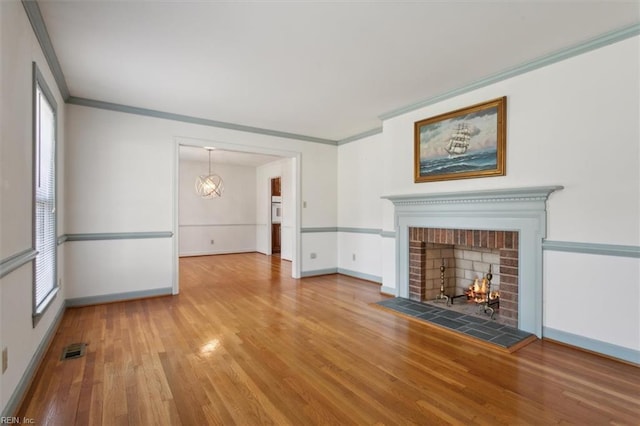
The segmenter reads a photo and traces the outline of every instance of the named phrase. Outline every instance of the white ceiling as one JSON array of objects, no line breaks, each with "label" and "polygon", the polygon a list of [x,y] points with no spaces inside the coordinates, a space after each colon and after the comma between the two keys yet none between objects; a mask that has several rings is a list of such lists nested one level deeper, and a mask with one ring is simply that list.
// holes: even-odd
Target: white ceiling
[{"label": "white ceiling", "polygon": [[72,96],[338,141],[381,126],[379,115],[419,102],[616,30],[640,22],[640,1],[585,1],[569,0],[547,1],[341,1],[197,1],[39,0],[41,12]]}]

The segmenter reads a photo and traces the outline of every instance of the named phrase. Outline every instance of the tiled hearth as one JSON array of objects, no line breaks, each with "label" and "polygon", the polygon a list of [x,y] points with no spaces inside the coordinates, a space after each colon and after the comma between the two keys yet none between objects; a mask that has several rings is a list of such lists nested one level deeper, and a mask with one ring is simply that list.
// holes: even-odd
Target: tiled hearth
[{"label": "tiled hearth", "polygon": [[[464,290],[474,283],[474,279],[485,277],[491,264],[493,273],[492,290],[500,293],[499,316],[500,324],[518,327],[518,281],[519,271],[518,264],[519,250],[518,231],[477,230],[409,227],[409,299],[419,302],[433,300],[439,295],[441,286],[440,271],[441,264],[446,264],[444,290],[448,297],[464,295]],[[458,303],[466,303],[466,298],[456,298],[453,304]]]},{"label": "tiled hearth", "polygon": [[433,306],[403,298],[392,298],[377,303],[377,305],[413,318],[416,320],[425,322],[449,329],[511,351],[535,339],[534,335],[496,322],[489,319],[463,314],[443,307]]}]

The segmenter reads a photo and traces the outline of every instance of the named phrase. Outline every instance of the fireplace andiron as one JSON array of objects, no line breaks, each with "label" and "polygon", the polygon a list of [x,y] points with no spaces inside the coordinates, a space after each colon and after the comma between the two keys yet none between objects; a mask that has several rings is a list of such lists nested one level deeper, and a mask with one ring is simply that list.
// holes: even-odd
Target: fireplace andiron
[{"label": "fireplace andiron", "polygon": [[444,259],[442,259],[442,262],[440,268],[440,279],[441,283],[440,290],[440,294],[436,296],[435,301],[436,302],[445,302],[448,306],[449,302],[449,297],[445,295],[444,291],[445,273],[446,268],[445,266]]},{"label": "fireplace andiron", "polygon": [[489,265],[489,271],[486,275],[487,286],[486,289],[486,294],[484,300],[479,304],[479,308],[492,319],[494,319],[495,310],[493,306],[497,304],[496,308],[499,308],[499,296],[498,296],[491,300],[491,281],[493,277],[492,272],[492,267],[493,266]]}]

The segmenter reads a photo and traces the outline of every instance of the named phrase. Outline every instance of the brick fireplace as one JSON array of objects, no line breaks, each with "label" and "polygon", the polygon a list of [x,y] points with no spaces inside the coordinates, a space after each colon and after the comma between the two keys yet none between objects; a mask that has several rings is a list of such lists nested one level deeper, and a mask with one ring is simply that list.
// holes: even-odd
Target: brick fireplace
[{"label": "brick fireplace", "polygon": [[[561,186],[537,187],[443,193],[396,195],[382,197],[393,202],[396,233],[395,284],[397,297],[420,299],[433,297],[439,290],[440,266],[444,253],[451,257],[447,262],[455,262],[456,250],[455,246],[477,248],[481,254],[478,262],[482,263],[482,253],[488,252],[487,258],[493,266],[501,294],[505,292],[505,299],[500,301],[500,309],[506,313],[517,328],[542,338],[542,242],[546,235],[546,201],[551,193],[562,188]],[[458,293],[461,285],[451,272],[462,267],[448,268],[448,281],[456,283],[457,289],[447,290]],[[428,248],[439,250],[440,263],[435,255],[428,259]],[[418,271],[409,264],[412,257],[419,262]],[[472,269],[467,273],[482,274]],[[469,280],[471,276],[463,276],[461,280]],[[423,272],[424,276],[419,278],[415,275]]]},{"label": "brick fireplace", "polygon": [[[440,293],[441,282],[440,275],[440,264],[446,265],[444,291],[447,296],[462,296],[475,279],[482,279],[492,265],[493,276],[491,289],[500,293],[499,311],[499,322],[517,328],[518,316],[518,283],[519,269],[518,264],[519,250],[518,231],[508,231],[478,230],[409,227],[409,299],[422,302],[435,299]],[[458,304],[466,302],[466,298],[458,298]],[[452,305],[456,305],[455,298]]]}]

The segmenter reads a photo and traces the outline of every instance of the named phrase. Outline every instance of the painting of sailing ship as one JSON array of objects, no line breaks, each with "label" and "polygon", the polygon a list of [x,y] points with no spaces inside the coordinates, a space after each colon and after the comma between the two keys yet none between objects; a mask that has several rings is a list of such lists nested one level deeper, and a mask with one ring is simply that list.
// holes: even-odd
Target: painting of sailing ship
[{"label": "painting of sailing ship", "polygon": [[506,125],[506,97],[497,99],[416,122],[414,128],[414,172],[415,182],[422,182],[505,175]]}]

